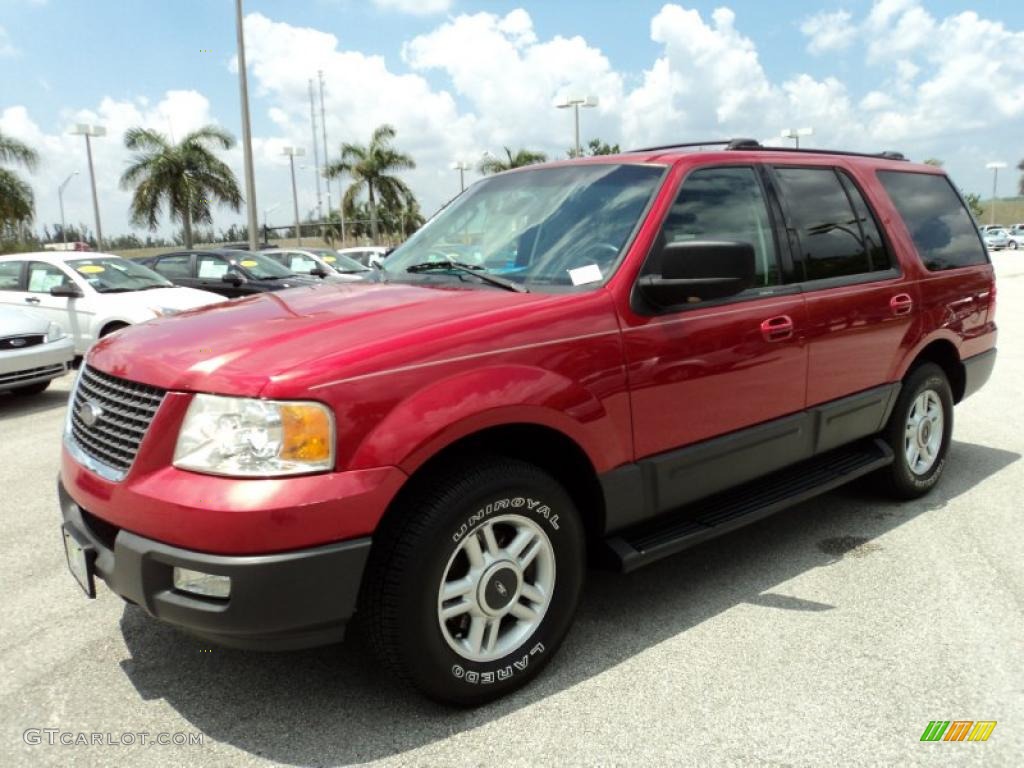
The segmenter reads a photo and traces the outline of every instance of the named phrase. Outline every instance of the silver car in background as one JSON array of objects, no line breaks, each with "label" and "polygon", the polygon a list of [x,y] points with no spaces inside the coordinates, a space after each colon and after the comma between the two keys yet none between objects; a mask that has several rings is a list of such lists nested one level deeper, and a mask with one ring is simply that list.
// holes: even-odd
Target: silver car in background
[{"label": "silver car in background", "polygon": [[74,340],[66,334],[60,325],[30,311],[0,307],[0,391],[11,391],[17,394],[36,394],[45,390],[53,379],[62,376],[67,370],[75,355]]},{"label": "silver car in background", "polygon": [[991,228],[983,232],[983,239],[988,250],[997,250],[1007,248],[1011,242],[1005,229]]}]

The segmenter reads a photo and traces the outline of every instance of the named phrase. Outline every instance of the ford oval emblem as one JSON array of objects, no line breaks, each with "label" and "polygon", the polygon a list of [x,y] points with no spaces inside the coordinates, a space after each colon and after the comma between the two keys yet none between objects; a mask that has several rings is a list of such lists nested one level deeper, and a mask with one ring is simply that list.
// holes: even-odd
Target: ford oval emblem
[{"label": "ford oval emblem", "polygon": [[95,425],[99,420],[103,413],[102,408],[96,403],[90,400],[82,403],[78,409],[78,415],[81,420],[86,426],[91,427]]},{"label": "ford oval emblem", "polygon": [[24,346],[28,342],[23,338],[14,338],[9,340],[10,347],[18,348]]}]

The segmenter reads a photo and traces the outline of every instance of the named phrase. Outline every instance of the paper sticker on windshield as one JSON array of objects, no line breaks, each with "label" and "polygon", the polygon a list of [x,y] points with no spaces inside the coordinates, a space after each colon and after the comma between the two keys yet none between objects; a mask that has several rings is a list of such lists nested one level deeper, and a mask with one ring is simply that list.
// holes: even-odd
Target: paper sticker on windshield
[{"label": "paper sticker on windshield", "polygon": [[595,263],[581,267],[568,270],[570,278],[574,286],[596,282],[600,282],[603,278],[600,268]]},{"label": "paper sticker on windshield", "polygon": [[328,263],[333,263],[337,261],[336,257],[328,255],[323,257],[323,260]]},{"label": "paper sticker on windshield", "polygon": [[258,266],[258,262],[254,260],[243,260],[239,262],[241,266],[247,267],[249,268]]},{"label": "paper sticker on windshield", "polygon": [[104,266],[94,265],[83,265],[77,269],[80,273],[85,274],[96,274],[104,272],[105,270]]}]

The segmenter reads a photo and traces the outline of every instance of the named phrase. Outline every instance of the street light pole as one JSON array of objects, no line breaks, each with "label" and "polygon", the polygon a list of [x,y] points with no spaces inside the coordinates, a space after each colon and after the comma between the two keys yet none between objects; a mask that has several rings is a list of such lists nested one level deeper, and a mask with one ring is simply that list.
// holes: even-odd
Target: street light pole
[{"label": "street light pole", "polygon": [[992,195],[990,209],[990,225],[995,224],[995,208],[997,189],[998,170],[1007,167],[1007,163],[1000,161],[986,163],[986,168],[993,170],[993,178]]},{"label": "street light pole", "polygon": [[813,128],[807,127],[803,128],[792,129],[788,128],[781,131],[781,138],[795,139],[795,148],[800,149],[800,137],[813,135]]},{"label": "street light pole", "polygon": [[579,111],[580,107],[591,108],[598,106],[598,98],[591,96],[566,98],[564,103],[556,104],[557,108],[562,109],[572,107],[574,111],[574,137],[575,157],[580,157],[582,153],[580,141],[580,126]]},{"label": "street light pole", "polygon": [[291,178],[293,194],[295,228],[298,247],[302,245],[301,238],[300,219],[298,203],[294,160],[296,156],[303,156],[305,153],[304,148],[284,147],[282,154],[289,157],[291,173]]},{"label": "street light pole", "polygon": [[236,0],[235,5],[238,65],[241,108],[242,140],[246,193],[249,250],[253,251],[257,250],[258,236],[257,205],[255,187],[250,118],[247,82],[247,68],[245,56],[242,0]]},{"label": "street light pole", "polygon": [[465,171],[471,169],[471,166],[464,161],[458,161],[452,166],[453,170],[458,170],[460,175],[460,194],[465,191],[464,175]]},{"label": "street light pole", "polygon": [[83,124],[77,124],[75,129],[71,133],[75,135],[81,135],[85,137],[93,203],[96,232],[97,250],[103,251],[103,242],[101,222],[95,178],[91,147],[91,137],[100,137],[106,136],[106,128],[102,126]]},{"label": "street light pole", "polygon": [[58,193],[61,221],[61,226],[62,241],[65,247],[67,243],[66,232],[63,199],[63,194],[64,190],[73,177],[79,174],[76,170],[70,174],[58,187]]}]

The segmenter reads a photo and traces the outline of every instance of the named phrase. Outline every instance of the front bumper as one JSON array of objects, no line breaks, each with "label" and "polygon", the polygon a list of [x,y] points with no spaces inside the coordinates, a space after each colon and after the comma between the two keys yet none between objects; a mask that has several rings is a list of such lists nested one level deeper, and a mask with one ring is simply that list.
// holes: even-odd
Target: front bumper
[{"label": "front bumper", "polygon": [[[368,537],[278,554],[237,556],[213,555],[172,546],[120,529],[82,509],[67,492],[62,481],[57,482],[64,527],[93,552],[94,572],[110,589],[154,617],[200,637],[225,646],[259,650],[285,650],[337,642],[343,638],[346,623],[353,614],[370,545]],[[228,599],[205,598],[173,588],[174,566],[231,577],[231,593]]]},{"label": "front bumper", "polygon": [[64,374],[74,357],[74,341],[70,338],[66,337],[56,341],[16,350],[6,350],[0,353],[0,390],[30,385],[53,379]]}]

